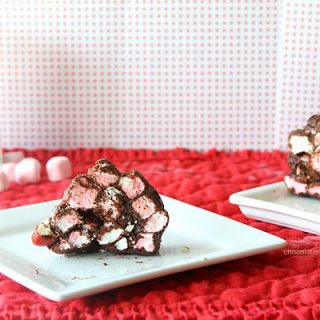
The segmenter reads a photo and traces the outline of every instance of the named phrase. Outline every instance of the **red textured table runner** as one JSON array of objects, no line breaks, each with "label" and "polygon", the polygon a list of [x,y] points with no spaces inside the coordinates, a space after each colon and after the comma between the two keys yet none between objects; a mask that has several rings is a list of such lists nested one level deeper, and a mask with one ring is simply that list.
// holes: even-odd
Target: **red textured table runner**
[{"label": "red textured table runner", "polygon": [[[45,150],[25,151],[26,155],[38,158],[43,164],[54,155],[67,155],[72,160],[74,167],[74,174],[83,173],[99,158],[106,157],[116,164],[121,170],[139,169],[160,193],[223,215],[286,239],[291,249],[306,249],[313,254],[297,255],[286,255],[283,248],[272,252],[165,277],[121,288],[86,298],[60,303],[50,301],[16,283],[4,275],[0,275],[0,319],[133,319],[310,319],[320,319],[320,269],[320,237],[306,233],[249,219],[242,215],[238,207],[227,202],[229,195],[235,192],[257,186],[280,181],[288,170],[286,153],[276,152],[259,152],[247,151],[226,153],[213,150],[203,153],[179,149],[154,152],[149,150],[123,150],[103,149],[87,150],[80,149],[69,151],[49,151]],[[34,185],[13,185],[11,189],[0,194],[0,208],[2,209],[56,199],[60,198],[70,180],[59,182],[48,182],[44,173],[41,183]]]}]

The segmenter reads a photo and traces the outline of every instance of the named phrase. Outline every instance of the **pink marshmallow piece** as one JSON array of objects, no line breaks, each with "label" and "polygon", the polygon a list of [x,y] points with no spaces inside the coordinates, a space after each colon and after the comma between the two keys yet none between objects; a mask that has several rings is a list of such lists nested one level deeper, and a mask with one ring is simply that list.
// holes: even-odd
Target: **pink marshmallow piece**
[{"label": "pink marshmallow piece", "polygon": [[20,184],[29,183],[36,183],[40,181],[41,168],[41,164],[40,163],[37,159],[33,158],[26,158],[22,160],[16,165],[15,172],[15,181]]},{"label": "pink marshmallow piece", "polygon": [[17,163],[24,159],[24,153],[20,151],[16,151],[14,152],[8,152],[4,153],[3,158],[3,162],[6,163],[12,162]]},{"label": "pink marshmallow piece", "polygon": [[0,170],[4,172],[5,173],[7,177],[10,182],[15,182],[15,171],[16,163],[12,162],[8,162],[1,165]]},{"label": "pink marshmallow piece", "polygon": [[57,156],[50,159],[49,159],[46,165],[47,174],[50,181],[59,181],[68,178],[72,175],[72,165],[70,159],[65,156]]},{"label": "pink marshmallow piece", "polygon": [[0,171],[0,192],[2,192],[8,189],[10,185],[10,184],[9,180],[4,172]]}]

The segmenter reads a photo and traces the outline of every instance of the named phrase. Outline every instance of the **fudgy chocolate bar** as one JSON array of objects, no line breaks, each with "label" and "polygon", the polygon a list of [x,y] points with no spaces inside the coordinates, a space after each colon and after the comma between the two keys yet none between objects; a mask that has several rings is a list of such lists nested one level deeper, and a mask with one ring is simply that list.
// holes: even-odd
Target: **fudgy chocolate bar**
[{"label": "fudgy chocolate bar", "polygon": [[67,254],[77,252],[90,252],[100,250],[115,253],[130,254],[153,255],[159,251],[162,235],[169,222],[169,216],[158,193],[138,171],[122,173],[108,160],[103,159],[96,162],[94,166],[88,170],[88,174],[77,175],[64,193],[61,203],[57,206],[49,219],[38,224],[33,232],[32,239],[34,244],[46,246],[53,251],[60,254]]},{"label": "fudgy chocolate bar", "polygon": [[284,181],[289,191],[297,195],[309,196],[311,197],[320,198],[320,114],[316,114],[309,118],[305,127],[304,128],[295,130],[290,133],[288,138],[289,152],[288,162],[291,170],[291,174],[285,177]]}]

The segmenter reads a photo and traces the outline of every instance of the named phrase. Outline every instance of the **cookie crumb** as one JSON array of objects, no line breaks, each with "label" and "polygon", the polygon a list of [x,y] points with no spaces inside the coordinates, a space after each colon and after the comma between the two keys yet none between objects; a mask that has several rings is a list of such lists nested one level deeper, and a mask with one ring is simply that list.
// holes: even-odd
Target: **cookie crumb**
[{"label": "cookie crumb", "polygon": [[85,276],[81,277],[79,276],[75,276],[71,277],[71,280],[86,280],[94,278],[96,278],[94,275],[92,276]]},{"label": "cookie crumb", "polygon": [[190,252],[190,248],[191,247],[186,246],[182,247],[182,250],[181,251],[185,253],[186,253]]}]

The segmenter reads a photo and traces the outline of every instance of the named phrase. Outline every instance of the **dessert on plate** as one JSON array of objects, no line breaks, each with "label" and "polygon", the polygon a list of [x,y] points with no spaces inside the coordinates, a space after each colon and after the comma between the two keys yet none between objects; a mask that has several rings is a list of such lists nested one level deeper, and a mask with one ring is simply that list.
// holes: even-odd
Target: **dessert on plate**
[{"label": "dessert on plate", "polygon": [[36,226],[32,235],[32,240],[35,245],[47,246],[51,250],[59,254],[68,254],[76,252],[89,252],[103,250],[113,253],[129,254],[152,255],[157,253],[160,247],[161,239],[163,233],[168,224],[169,216],[158,193],[138,171],[133,171],[122,173],[110,162],[105,159],[101,159],[85,174],[76,176],[64,193],[62,200],[47,220],[41,222]]},{"label": "dessert on plate", "polygon": [[297,195],[308,196],[318,198],[320,198],[320,114],[316,114],[309,118],[305,127],[300,129],[295,130],[290,133],[288,138],[289,150],[288,162],[292,173],[285,177],[284,181],[289,191]]}]

